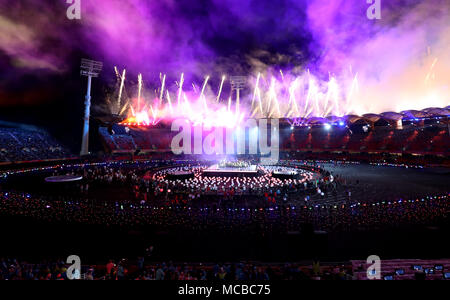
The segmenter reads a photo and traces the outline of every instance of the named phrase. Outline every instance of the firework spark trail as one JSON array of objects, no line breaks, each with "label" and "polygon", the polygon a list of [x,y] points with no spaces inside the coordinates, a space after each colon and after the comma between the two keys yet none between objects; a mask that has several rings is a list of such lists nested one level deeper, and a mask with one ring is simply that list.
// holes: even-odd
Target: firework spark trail
[{"label": "firework spark trail", "polygon": [[257,95],[259,102],[258,100],[259,104],[259,107],[261,115],[263,115],[263,107],[262,103],[261,92],[259,88],[257,90]]},{"label": "firework spark trail", "polygon": [[[334,104],[335,111],[333,112],[338,115],[337,111],[338,105],[337,100],[338,102],[338,90],[336,81],[334,77],[330,77],[328,84],[327,95],[326,93],[325,102],[322,111],[322,117],[326,117],[332,110]],[[332,100],[332,104],[329,105],[330,101],[330,99]]]},{"label": "firework spark trail", "polygon": [[225,75],[223,75],[221,81],[219,88],[219,90],[216,101],[218,103],[220,102],[220,98],[222,91],[223,85],[226,78]]},{"label": "firework spark trail", "polygon": [[183,96],[182,95],[184,102],[183,100],[183,105],[184,105],[190,108],[190,103],[188,98],[187,97],[186,93],[183,92],[182,94]]},{"label": "firework spark trail", "polygon": [[289,112],[288,113],[288,118],[291,114],[291,112],[295,114],[295,116],[298,116],[299,114],[297,103],[295,95],[295,91],[298,87],[298,78],[296,78],[289,88],[289,105],[290,105],[294,108]]},{"label": "firework spark trail", "polygon": [[[272,117],[273,114],[275,109],[277,110],[278,116],[279,118],[281,115],[280,107],[276,91],[276,81],[274,77],[272,77],[271,84],[269,92],[269,100],[268,107],[269,117]],[[271,104],[275,103],[274,104],[274,105]]]},{"label": "firework spark trail", "polygon": [[330,96],[332,92],[331,87],[331,80],[332,78],[330,74],[329,75],[329,80],[327,84],[327,91],[323,105],[323,109],[321,110],[323,113],[323,114],[319,116],[324,117],[325,117],[325,112],[327,111],[328,107],[329,100],[331,96]]},{"label": "firework spark trail", "polygon": [[[314,91],[313,95],[315,107],[315,114],[316,116],[320,116],[321,115],[320,110],[320,100],[319,89],[316,85]],[[315,82],[314,83],[315,85]]]},{"label": "firework spark trail", "polygon": [[239,93],[239,89],[236,90],[237,93],[235,106],[235,110],[236,114],[239,114],[240,110],[240,104]]},{"label": "firework spark trail", "polygon": [[116,70],[117,74],[119,77],[121,81],[119,91],[118,97],[117,106],[118,111],[120,111],[121,105],[121,99],[124,87],[124,85],[126,74],[126,69],[124,69],[121,77],[120,75],[117,71],[117,68]]},{"label": "firework spark trail", "polygon": [[359,89],[358,81],[357,76],[358,78],[358,73],[356,73],[353,79],[348,97],[346,97],[346,102],[345,104],[346,110],[345,114],[347,115],[352,109],[353,97],[355,93],[358,93]]},{"label": "firework spark trail", "polygon": [[161,88],[160,93],[159,100],[160,98],[160,105],[162,104],[164,92],[165,86],[166,74],[164,74],[162,78]]},{"label": "firework spark trail", "polygon": [[[339,97],[339,87],[335,78],[332,78],[331,86],[333,99],[334,99],[334,103],[335,109],[334,113],[335,115],[340,116]],[[326,116],[329,112],[328,112],[324,115]]]},{"label": "firework spark trail", "polygon": [[154,123],[157,117],[156,114],[155,110],[153,109],[153,105],[150,105],[150,110],[152,115],[153,123]]},{"label": "firework spark trail", "polygon": [[267,111],[269,115],[269,117],[271,116],[271,112],[272,96],[275,91],[275,81],[274,77],[272,77],[271,82],[269,89],[268,96],[267,107]]},{"label": "firework spark trail", "polygon": [[251,104],[251,108],[255,107],[254,106],[254,102],[257,94],[257,90],[259,89],[259,85],[260,75],[262,74],[258,73],[256,81],[253,95]]},{"label": "firework spark trail", "polygon": [[182,93],[182,89],[184,81],[184,73],[181,73],[181,77],[180,79],[178,95],[177,102],[177,106],[180,106],[181,99]]},{"label": "firework spark trail", "polygon": [[129,102],[126,102],[126,103],[122,108],[119,113],[119,115],[121,115],[125,112],[129,105]]},{"label": "firework spark trail", "polygon": [[425,82],[423,83],[427,84],[429,80],[433,70],[438,60],[438,58],[436,58],[432,61],[434,62],[432,63],[428,73],[427,74],[425,78]]},{"label": "firework spark trail", "polygon": [[321,109],[322,114],[321,117],[325,117],[330,113],[333,108],[333,104],[330,104],[330,99],[335,100],[336,94],[335,96],[336,91],[335,82],[334,83],[334,79],[330,74],[330,79],[328,80],[327,89],[327,94],[325,95],[325,99],[322,110]]},{"label": "firework spark trail", "polygon": [[305,100],[305,104],[303,108],[303,113],[304,113],[303,117],[306,117],[306,111],[309,104],[310,99],[311,95],[311,76],[308,68],[307,72],[308,76],[308,90],[307,95]]},{"label": "firework spark trail", "polygon": [[274,97],[275,102],[278,115],[277,116],[278,118],[282,117],[282,116],[280,108],[280,104],[276,93],[275,95],[275,99]]},{"label": "firework spark trail", "polygon": [[165,91],[167,92],[166,95],[167,95],[167,99],[169,107],[170,113],[173,114],[173,110],[172,103],[170,96],[169,90]]},{"label": "firework spark trail", "polygon": [[307,96],[306,97],[305,104],[303,109],[304,115],[303,117],[305,117],[307,116],[307,112],[306,114],[309,104],[310,100],[312,96],[314,87],[312,83],[312,79],[310,78],[309,80]]},{"label": "firework spark trail", "polygon": [[203,84],[200,96],[200,100],[202,101],[205,112],[207,111],[207,107],[206,96],[205,98],[204,93],[208,80],[209,80],[209,76],[206,76],[206,77]]},{"label": "firework spark trail", "polygon": [[138,93],[137,108],[138,112],[142,111],[140,109],[141,96],[142,86],[142,74],[139,74],[138,77]]}]

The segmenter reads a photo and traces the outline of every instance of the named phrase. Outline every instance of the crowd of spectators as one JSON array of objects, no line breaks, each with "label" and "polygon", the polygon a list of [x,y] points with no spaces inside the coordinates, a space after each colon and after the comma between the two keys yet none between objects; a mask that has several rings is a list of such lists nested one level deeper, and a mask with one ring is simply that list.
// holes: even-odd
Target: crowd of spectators
[{"label": "crowd of spectators", "polygon": [[28,130],[19,128],[14,128],[0,127],[0,162],[14,162],[40,160],[62,158],[67,158],[72,156],[69,150],[67,149],[50,136],[47,132],[43,131]]},{"label": "crowd of spectators", "polygon": [[0,280],[62,280],[67,279],[67,273],[66,275],[67,268],[66,264],[62,261],[46,262],[36,263],[29,263],[25,261],[20,261],[16,259],[0,258]]},{"label": "crowd of spectators", "polygon": [[[200,263],[146,262],[142,256],[130,262],[126,258],[116,261],[110,260],[104,265],[94,265],[82,266],[80,274],[75,274],[75,279],[90,280],[198,280],[219,281],[252,280],[264,281],[269,280],[353,280],[351,263],[328,264],[321,266],[316,260],[312,264],[290,263],[283,264],[277,263],[260,263],[242,262],[236,263],[204,264]],[[32,263],[15,259],[0,258],[0,280],[68,280],[67,272],[69,265],[63,261]]]},{"label": "crowd of spectators", "polygon": [[[38,263],[32,263],[25,260],[20,260],[13,258],[0,258],[0,280],[69,280],[69,272],[72,272],[71,280],[165,280],[176,281],[181,280],[185,281],[195,280],[215,282],[246,281],[309,280],[331,280],[335,281],[350,280],[367,280],[367,269],[369,265],[362,261],[355,260],[340,262],[321,262],[315,259],[311,262],[285,263],[242,262],[226,263],[192,263],[156,262],[146,257],[142,256],[131,260],[125,258],[117,260],[110,259],[106,264],[100,264],[82,265],[80,272],[68,269],[71,265],[62,260],[54,259],[49,261],[45,260]],[[448,278],[450,264],[448,259],[436,259],[428,260],[408,259],[402,260],[397,259],[393,260],[385,260],[381,267],[380,280],[443,280]]]},{"label": "crowd of spectators", "polygon": [[[400,129],[395,129],[390,126],[381,127],[377,125],[374,130],[364,131],[353,130],[346,127],[334,127],[328,131],[323,129],[323,126],[304,127],[290,126],[280,128],[280,151],[327,151],[366,152],[382,154],[391,152],[392,153],[429,154],[447,155],[450,148],[447,126],[443,122],[430,126],[410,126]],[[129,152],[138,149],[144,151],[167,151],[170,147],[170,141],[174,134],[165,128],[134,129],[114,124],[113,129],[109,131],[104,127],[100,128],[100,135],[106,146],[108,152]]]},{"label": "crowd of spectators", "polygon": [[[237,263],[205,264],[200,263],[194,264],[183,263],[179,264],[171,262],[165,263],[144,263],[144,257],[139,257],[136,265],[127,265],[124,260],[120,261],[117,265],[110,260],[104,269],[105,273],[105,279],[123,279],[146,280],[197,280],[220,281],[247,280],[255,280],[259,281],[272,280],[353,280],[351,264],[345,263],[321,266],[319,262],[315,260],[311,265],[306,264],[294,263],[278,264],[241,262]],[[123,276],[118,276],[118,271],[122,267],[124,269]]]},{"label": "crowd of spectators", "polygon": [[300,224],[307,223],[313,224],[317,230],[336,231],[346,231],[371,230],[395,228],[407,225],[426,224],[445,220],[449,209],[448,197],[444,196],[423,200],[413,200],[372,204],[352,205],[335,207],[308,207],[301,206],[293,208],[279,206],[275,207],[254,209],[246,208],[227,208],[178,206],[159,206],[145,205],[125,201],[121,203],[93,203],[88,200],[58,200],[2,192],[0,196],[0,215],[26,216],[36,218],[51,223],[62,223],[73,222],[83,224],[101,224],[107,226],[118,226],[130,228],[152,225],[162,229],[180,229],[188,231],[195,231],[199,230],[225,232],[240,232],[246,228],[259,230],[263,233],[270,232],[285,232],[299,230]]},{"label": "crowd of spectators", "polygon": [[[252,232],[252,235],[281,234],[302,230],[304,224],[311,224],[313,229],[329,232],[345,232],[387,230],[408,226],[437,224],[448,221],[449,203],[449,193],[422,197],[394,199],[381,188],[358,182],[355,178],[342,176],[339,172],[347,167],[351,168],[352,162],[327,164],[320,180],[315,184],[308,176],[308,181],[299,181],[299,189],[306,182],[312,185],[311,193],[298,190],[288,196],[290,200],[285,202],[283,184],[292,184],[291,178],[273,182],[274,202],[267,202],[264,196],[254,195],[256,205],[245,205],[241,202],[223,197],[223,203],[215,201],[202,201],[204,197],[211,197],[198,186],[184,194],[180,191],[176,192],[174,186],[161,186],[161,182],[165,183],[165,175],[188,171],[200,172],[204,162],[171,162],[149,161],[126,163],[118,162],[85,164],[54,168],[52,175],[70,174],[83,174],[84,180],[76,185],[76,192],[50,194],[0,187],[0,216],[18,216],[42,221],[49,224],[72,224],[97,225],[114,228],[139,229],[150,225],[153,229],[186,232],[202,232],[234,235],[244,232]],[[333,279],[342,280],[353,279],[351,268],[347,266],[309,267],[294,264],[278,265],[246,263],[214,264],[193,264],[155,263],[139,258],[137,262],[130,263],[125,260],[110,262],[105,266],[84,266],[82,279],[181,280],[225,280],[322,279]],[[34,264],[16,260],[0,259],[0,279],[57,280],[67,279],[66,273],[67,266],[63,261]],[[308,162],[291,160],[281,162],[283,166],[263,167],[268,174],[274,171],[287,172],[295,171],[309,175],[310,171],[294,167],[301,166],[317,170],[324,168],[324,162]],[[134,197],[117,200],[104,193],[101,198],[93,198],[92,190],[106,191],[112,186],[128,191]],[[336,188],[343,193],[343,202],[336,201],[332,191]],[[241,178],[234,178],[234,186],[251,184]],[[329,181],[333,173],[335,187],[329,187],[324,178]],[[231,179],[212,177],[208,180],[226,180],[231,185]],[[215,186],[209,181],[205,186]],[[318,190],[326,191],[324,197]],[[283,190],[279,196],[276,189]]]}]

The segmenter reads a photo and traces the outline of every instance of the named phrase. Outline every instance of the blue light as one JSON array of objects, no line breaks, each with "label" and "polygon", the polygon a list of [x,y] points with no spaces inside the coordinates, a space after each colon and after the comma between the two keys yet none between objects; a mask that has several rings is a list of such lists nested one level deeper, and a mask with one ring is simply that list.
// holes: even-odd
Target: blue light
[{"label": "blue light", "polygon": [[327,123],[328,124],[324,124],[325,131],[326,130],[330,130],[331,129],[331,125]]},{"label": "blue light", "polygon": [[346,124],[342,121],[339,121],[338,125],[339,123],[339,126],[343,126]]}]

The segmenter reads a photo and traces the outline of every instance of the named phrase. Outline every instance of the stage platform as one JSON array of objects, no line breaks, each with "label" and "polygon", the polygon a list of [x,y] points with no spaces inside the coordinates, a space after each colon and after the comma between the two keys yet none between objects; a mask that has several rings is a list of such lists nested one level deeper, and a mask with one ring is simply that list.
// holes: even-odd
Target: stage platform
[{"label": "stage platform", "polygon": [[56,176],[46,177],[45,180],[46,182],[57,183],[61,183],[79,181],[83,179],[83,177],[82,176],[64,175],[59,175],[61,176]]},{"label": "stage platform", "polygon": [[217,164],[215,164],[202,171],[204,172],[202,173],[207,176],[256,176],[258,173],[257,166],[255,165],[251,165],[247,167],[243,168],[231,167],[221,167]]}]

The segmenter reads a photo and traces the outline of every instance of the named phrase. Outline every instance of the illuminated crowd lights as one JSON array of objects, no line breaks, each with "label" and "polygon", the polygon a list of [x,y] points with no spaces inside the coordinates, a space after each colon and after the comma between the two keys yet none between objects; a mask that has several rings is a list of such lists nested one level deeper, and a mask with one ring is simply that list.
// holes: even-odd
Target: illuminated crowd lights
[{"label": "illuminated crowd lights", "polygon": [[[405,205],[413,203],[418,203],[435,200],[446,200],[450,197],[450,193],[447,194],[433,195],[409,199],[400,199],[389,201],[383,201],[363,203],[359,202],[344,204],[318,204],[294,206],[290,206],[284,207],[284,210],[294,212],[304,210],[330,209],[334,210],[351,208],[352,209],[379,206]],[[4,171],[0,175],[6,178],[6,176],[31,172],[38,172],[56,169],[60,169],[78,167],[82,169],[88,166],[108,166],[138,164],[145,164],[149,163],[160,162],[160,160],[146,160],[144,161],[118,161],[90,163],[66,164],[59,164],[51,166],[16,170],[10,171]],[[137,208],[146,209],[160,210],[169,209],[181,209],[205,211],[212,211],[207,207],[193,208],[189,206],[155,206],[144,204],[139,205],[127,204],[120,204],[120,209],[123,210],[126,208],[139,209]],[[250,212],[279,211],[283,208],[278,206],[272,206],[261,208],[236,208],[232,209],[228,208],[229,211],[233,210],[235,211]],[[407,168],[423,168],[423,166],[419,166],[403,164],[379,163],[370,163],[376,166],[387,166]],[[301,165],[307,165],[313,161],[285,161],[293,164],[297,163]],[[25,193],[14,193],[28,199],[32,200],[32,195]],[[345,161],[335,161],[344,164],[360,164],[359,162]],[[0,192],[0,196],[7,198],[10,196],[11,192]],[[198,162],[195,160],[180,160],[176,162]],[[314,161],[317,163],[328,163],[334,161]],[[48,204],[45,208],[52,208]],[[116,202],[116,207],[119,207],[119,203]],[[226,210],[217,208],[217,211]],[[74,204],[79,204],[75,200]]]},{"label": "illuminated crowd lights", "polygon": [[378,166],[388,166],[392,167],[409,168],[413,168],[422,169],[425,167],[421,165],[415,165],[403,164],[399,164],[383,162],[377,162],[375,163],[370,163],[371,165]]},{"label": "illuminated crowd lights", "polygon": [[[447,200],[450,196],[450,192],[449,194],[429,195],[424,197],[409,199],[407,200],[401,199],[390,201],[367,202],[367,203],[356,202],[351,204],[341,204],[337,205],[333,204],[319,204],[309,205],[291,206],[281,207],[277,206],[254,208],[215,208],[217,212],[222,211],[261,212],[263,213],[268,211],[273,213],[274,211],[281,212],[284,208],[284,210],[293,212],[305,210],[331,210],[364,208],[368,208],[376,206],[380,206],[405,205],[417,203],[425,203],[426,201],[441,200]],[[115,206],[120,208],[120,210],[129,209],[127,208],[136,209],[163,210],[170,210],[174,209],[178,210],[199,211],[210,212],[214,213],[214,209],[207,207],[173,206],[175,205],[162,206],[158,206],[142,204],[120,204],[116,202]],[[31,199],[32,196],[28,194],[18,193],[13,193],[15,195],[19,195]],[[7,192],[0,192],[0,196],[7,198],[11,193]],[[73,204],[80,204],[76,200]],[[46,208],[50,208],[52,207],[46,204]],[[72,204],[72,201],[67,203]]]}]

